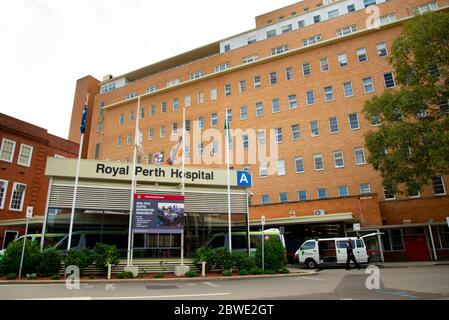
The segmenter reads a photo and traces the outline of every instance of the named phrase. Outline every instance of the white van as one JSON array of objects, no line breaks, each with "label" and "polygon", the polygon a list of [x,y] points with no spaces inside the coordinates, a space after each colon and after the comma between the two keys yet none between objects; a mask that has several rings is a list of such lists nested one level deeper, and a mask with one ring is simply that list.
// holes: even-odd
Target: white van
[{"label": "white van", "polygon": [[377,233],[369,234],[359,238],[353,237],[337,238],[319,239],[309,240],[305,241],[295,254],[295,261],[298,261],[300,265],[304,265],[310,269],[314,269],[318,267],[331,266],[336,266],[346,264],[347,258],[347,240],[351,239],[353,246],[353,252],[356,259],[359,264],[364,264],[369,263],[369,258],[364,238],[375,236]]}]

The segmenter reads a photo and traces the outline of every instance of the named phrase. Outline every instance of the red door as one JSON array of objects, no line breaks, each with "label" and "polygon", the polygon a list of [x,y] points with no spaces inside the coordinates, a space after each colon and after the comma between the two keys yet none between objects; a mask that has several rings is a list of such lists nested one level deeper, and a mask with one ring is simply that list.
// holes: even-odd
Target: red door
[{"label": "red door", "polygon": [[429,261],[430,259],[429,250],[427,245],[426,236],[424,235],[404,235],[404,243],[406,256],[408,260],[413,261]]}]

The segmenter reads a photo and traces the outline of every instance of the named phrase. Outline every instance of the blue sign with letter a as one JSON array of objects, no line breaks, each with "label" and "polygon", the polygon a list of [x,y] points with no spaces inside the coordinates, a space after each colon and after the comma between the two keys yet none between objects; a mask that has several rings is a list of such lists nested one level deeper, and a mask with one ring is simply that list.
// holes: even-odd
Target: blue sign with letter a
[{"label": "blue sign with letter a", "polygon": [[237,174],[237,185],[240,187],[252,187],[252,176],[249,172],[243,171],[238,171]]}]

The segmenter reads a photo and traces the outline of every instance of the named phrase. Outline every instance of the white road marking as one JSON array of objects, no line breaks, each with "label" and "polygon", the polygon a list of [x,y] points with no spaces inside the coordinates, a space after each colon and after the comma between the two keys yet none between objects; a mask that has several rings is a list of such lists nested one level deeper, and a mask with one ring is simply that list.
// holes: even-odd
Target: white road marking
[{"label": "white road marking", "polygon": [[64,298],[58,297],[60,298],[31,298],[25,299],[19,298],[21,299],[14,299],[17,300],[40,300],[44,301],[57,300],[92,300],[92,297],[72,297]]},{"label": "white road marking", "polygon": [[210,282],[201,282],[204,284],[211,287],[219,287],[221,286]]},{"label": "white road marking", "polygon": [[198,285],[194,283],[187,283],[186,285],[190,287],[195,287]]},{"label": "white road marking", "polygon": [[324,279],[315,277],[298,277],[294,279],[297,280],[304,280],[319,281],[324,281]]},{"label": "white road marking", "polygon": [[218,296],[231,295],[231,293],[227,292],[223,293],[217,293],[199,294],[195,294],[175,295],[171,295],[149,296],[138,296],[130,297],[132,296],[126,297],[95,297],[91,299],[95,300],[116,300],[137,299],[158,299],[179,298],[200,297],[214,296]]},{"label": "white road marking", "polygon": [[0,290],[3,287],[39,287],[56,286],[66,286],[66,284],[12,284],[8,285],[0,285]]}]

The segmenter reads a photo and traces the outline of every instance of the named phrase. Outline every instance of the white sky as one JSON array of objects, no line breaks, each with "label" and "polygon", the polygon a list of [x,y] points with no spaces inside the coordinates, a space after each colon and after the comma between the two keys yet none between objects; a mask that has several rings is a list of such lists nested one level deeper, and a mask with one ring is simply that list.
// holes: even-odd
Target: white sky
[{"label": "white sky", "polygon": [[100,80],[107,74],[119,75],[178,54],[256,27],[255,16],[292,4],[299,0],[196,0],[192,1],[174,0],[153,1],[149,0],[0,0],[0,112],[48,129],[51,133],[67,139],[76,80],[90,74]]}]

